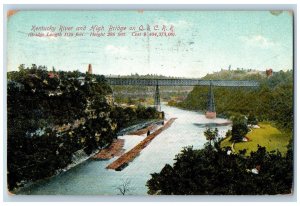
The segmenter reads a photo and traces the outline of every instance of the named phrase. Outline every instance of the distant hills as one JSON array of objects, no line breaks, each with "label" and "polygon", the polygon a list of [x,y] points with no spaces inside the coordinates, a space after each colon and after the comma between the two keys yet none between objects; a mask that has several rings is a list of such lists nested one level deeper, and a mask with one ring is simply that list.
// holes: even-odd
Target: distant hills
[{"label": "distant hills", "polygon": [[[242,69],[228,70],[220,69],[222,70],[216,72],[210,73],[203,77],[198,77],[200,78],[194,77],[197,79],[214,80],[218,79],[227,80],[259,80],[263,79],[267,76],[265,71],[256,70],[252,69]],[[140,75],[136,73],[135,74],[125,75],[108,75],[105,77],[109,77],[130,78],[138,78],[155,79],[159,78],[164,79],[179,79],[183,78],[192,79],[189,77],[182,77],[168,76],[153,74]]]},{"label": "distant hills", "polygon": [[204,77],[200,79],[210,80],[214,80],[218,79],[225,80],[261,80],[267,78],[266,71],[253,70],[251,69],[246,70],[242,69],[230,70],[225,70],[221,69],[223,70],[216,72],[211,73],[213,74],[208,74]]}]

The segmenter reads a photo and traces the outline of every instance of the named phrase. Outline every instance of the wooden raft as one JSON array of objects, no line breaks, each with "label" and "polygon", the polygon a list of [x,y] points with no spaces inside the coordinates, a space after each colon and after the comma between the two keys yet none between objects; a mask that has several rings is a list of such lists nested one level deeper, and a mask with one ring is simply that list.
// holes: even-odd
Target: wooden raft
[{"label": "wooden raft", "polygon": [[163,131],[170,127],[173,122],[174,122],[176,118],[171,118],[165,125],[154,132],[148,136],[132,149],[125,153],[116,160],[110,164],[105,168],[109,169],[113,169],[119,171],[126,167],[130,161],[131,161],[136,157],[137,157],[142,150],[158,135]]}]

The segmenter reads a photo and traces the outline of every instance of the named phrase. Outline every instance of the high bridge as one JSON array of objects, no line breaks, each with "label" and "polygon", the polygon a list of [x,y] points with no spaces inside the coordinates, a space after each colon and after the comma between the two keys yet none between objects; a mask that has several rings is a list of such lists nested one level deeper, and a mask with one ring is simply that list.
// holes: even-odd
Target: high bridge
[{"label": "high bridge", "polygon": [[170,79],[158,78],[154,79],[140,78],[113,77],[112,77],[106,77],[107,81],[110,85],[121,85],[144,86],[156,86],[154,97],[154,105],[157,110],[161,112],[160,97],[159,86],[208,86],[210,87],[208,95],[208,102],[206,114],[206,118],[216,118],[215,104],[213,90],[213,86],[222,87],[253,87],[251,88],[259,87],[259,82],[251,80],[212,80],[194,79],[182,78]]},{"label": "high bridge", "polygon": [[106,77],[107,80],[110,85],[128,85],[149,86],[157,86],[155,85],[162,86],[195,86],[199,85],[204,86],[209,86],[211,83],[213,86],[226,87],[258,87],[259,85],[260,84],[256,81],[246,80],[214,80],[192,79],[187,79],[183,78],[173,79],[167,79],[159,78],[155,79],[137,78],[126,78],[110,77]]}]

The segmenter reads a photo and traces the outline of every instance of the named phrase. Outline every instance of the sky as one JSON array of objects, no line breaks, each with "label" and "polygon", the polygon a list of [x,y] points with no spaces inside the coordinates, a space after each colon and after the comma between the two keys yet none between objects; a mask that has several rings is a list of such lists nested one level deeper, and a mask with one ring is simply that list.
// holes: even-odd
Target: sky
[{"label": "sky", "polygon": [[[92,64],[93,73],[106,75],[155,74],[182,77],[201,77],[209,73],[223,69],[228,69],[230,64],[232,69],[238,68],[264,70],[271,68],[275,71],[293,69],[293,18],[291,13],[287,11],[280,12],[260,11],[19,11],[8,17],[7,28],[7,71],[17,70],[20,63],[28,66],[32,64],[41,65],[65,71],[72,70],[87,71],[88,64]],[[106,30],[110,25],[115,26],[138,27],[142,24],[145,28],[147,24],[151,26],[157,25],[161,28],[164,24],[168,29],[173,25],[175,36],[165,37],[133,37],[129,31],[125,37],[91,37],[89,29],[94,25],[103,26]],[[58,29],[59,25],[76,27],[81,26],[87,27],[83,37],[29,37],[32,26],[45,27],[52,25]]]}]

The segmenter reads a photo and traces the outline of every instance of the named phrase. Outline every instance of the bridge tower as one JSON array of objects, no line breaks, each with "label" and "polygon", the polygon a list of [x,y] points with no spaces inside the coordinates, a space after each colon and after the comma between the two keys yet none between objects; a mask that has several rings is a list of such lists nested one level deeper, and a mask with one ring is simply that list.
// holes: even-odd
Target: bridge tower
[{"label": "bridge tower", "polygon": [[161,112],[161,108],[160,99],[159,86],[157,82],[156,87],[154,99],[154,107],[155,107],[157,111]]},{"label": "bridge tower", "polygon": [[208,101],[207,110],[205,116],[206,114],[206,118],[211,119],[215,119],[216,117],[215,103],[213,91],[212,84],[211,80],[210,82],[210,86],[208,96]]}]

